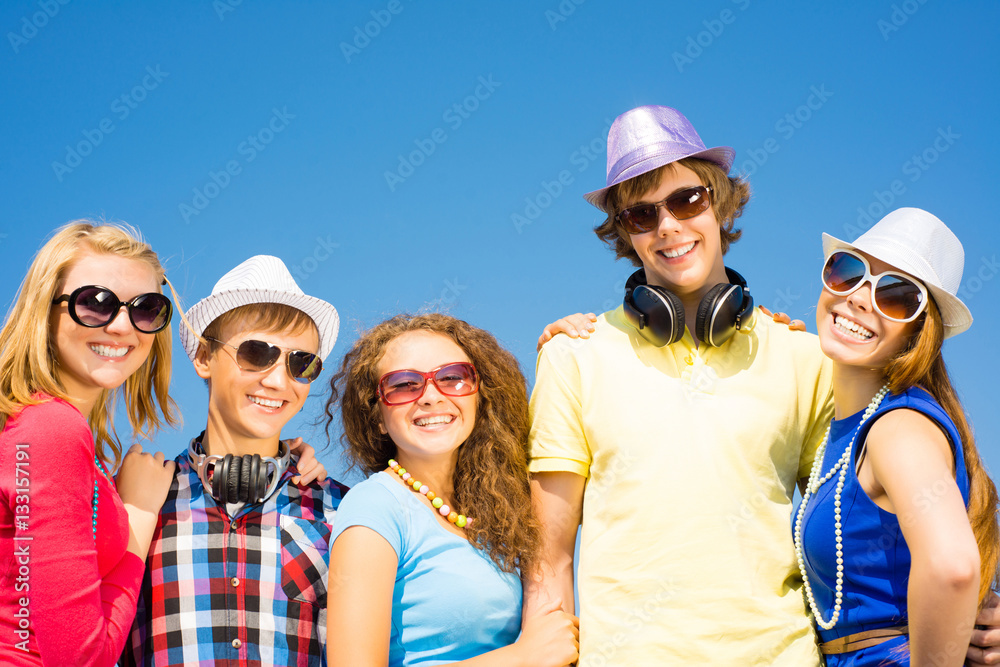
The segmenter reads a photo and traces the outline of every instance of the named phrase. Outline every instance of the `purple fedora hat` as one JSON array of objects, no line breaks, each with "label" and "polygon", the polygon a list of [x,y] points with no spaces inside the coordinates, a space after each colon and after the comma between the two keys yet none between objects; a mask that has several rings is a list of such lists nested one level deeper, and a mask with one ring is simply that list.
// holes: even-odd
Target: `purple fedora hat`
[{"label": "purple fedora hat", "polygon": [[670,107],[647,105],[632,109],[617,117],[608,132],[607,187],[584,194],[584,199],[604,211],[608,188],[682,158],[695,157],[716,163],[728,173],[735,156],[734,149],[724,146],[707,149],[692,125],[680,112]]}]

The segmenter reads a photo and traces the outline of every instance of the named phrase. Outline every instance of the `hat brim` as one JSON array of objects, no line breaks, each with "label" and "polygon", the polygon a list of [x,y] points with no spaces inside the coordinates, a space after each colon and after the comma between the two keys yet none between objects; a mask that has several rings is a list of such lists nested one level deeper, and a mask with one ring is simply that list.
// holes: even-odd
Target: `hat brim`
[{"label": "hat brim", "polygon": [[606,203],[607,192],[613,187],[625,181],[682,159],[691,158],[697,158],[715,163],[728,174],[735,157],[735,150],[727,146],[719,146],[678,156],[674,154],[653,155],[625,169],[610,183],[606,187],[584,194],[584,199],[607,214]]},{"label": "hat brim", "polygon": [[945,340],[969,329],[973,321],[971,311],[959,298],[938,285],[920,276],[922,271],[895,248],[887,244],[867,244],[863,247],[838,239],[826,233],[822,233],[824,259],[837,250],[849,249],[862,252],[883,261],[924,284],[937,306],[942,318]]},{"label": "hat brim", "polygon": [[194,330],[194,334],[185,326],[179,326],[181,342],[189,358],[194,361],[197,351],[200,337],[211,323],[224,313],[242,306],[254,304],[283,304],[301,311],[310,317],[317,326],[320,344],[319,357],[325,360],[332,350],[336,340],[339,328],[339,315],[332,305],[318,298],[303,294],[297,294],[284,291],[250,288],[241,288],[227,291],[207,297],[198,302],[187,311],[186,316]]}]

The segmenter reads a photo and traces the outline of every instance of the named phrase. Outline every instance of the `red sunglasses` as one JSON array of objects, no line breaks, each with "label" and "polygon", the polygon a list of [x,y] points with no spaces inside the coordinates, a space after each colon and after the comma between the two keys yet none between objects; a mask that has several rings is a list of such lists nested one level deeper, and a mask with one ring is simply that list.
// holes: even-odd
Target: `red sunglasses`
[{"label": "red sunglasses", "polygon": [[479,380],[475,367],[469,362],[456,362],[425,372],[410,369],[390,371],[382,376],[379,381],[377,393],[381,401],[388,406],[400,405],[416,401],[423,395],[428,380],[432,381],[442,395],[456,397],[467,396],[478,392]]}]

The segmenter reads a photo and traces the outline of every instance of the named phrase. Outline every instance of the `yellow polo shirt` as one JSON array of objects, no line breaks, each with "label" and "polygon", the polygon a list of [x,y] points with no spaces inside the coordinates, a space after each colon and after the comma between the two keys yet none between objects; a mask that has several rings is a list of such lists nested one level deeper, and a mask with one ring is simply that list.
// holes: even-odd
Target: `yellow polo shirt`
[{"label": "yellow polo shirt", "polygon": [[660,349],[648,343],[625,321],[620,307],[599,317],[595,333],[586,341],[557,336],[540,352],[531,404],[531,472],[569,471],[586,477],[578,574],[581,632],[581,667],[681,664],[810,666],[820,664],[813,631],[805,610],[791,536],[792,494],[798,479],[808,476],[814,455],[832,415],[831,367],[813,334],[794,332],[756,312],[751,324],[719,348],[696,347],[688,331],[680,342]]}]

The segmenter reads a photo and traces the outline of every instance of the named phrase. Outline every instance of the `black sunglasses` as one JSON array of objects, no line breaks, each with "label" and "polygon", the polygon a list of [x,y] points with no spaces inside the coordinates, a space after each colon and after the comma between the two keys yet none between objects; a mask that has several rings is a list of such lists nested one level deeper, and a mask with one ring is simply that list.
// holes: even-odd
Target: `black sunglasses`
[{"label": "black sunglasses", "polygon": [[[236,350],[235,362],[241,370],[252,372],[263,372],[273,367],[282,355],[282,348],[275,346],[263,341],[250,339],[242,342],[237,346],[232,345],[211,337],[205,337],[206,339]],[[322,370],[322,361],[318,355],[300,350],[288,350],[286,357],[286,367],[290,377],[298,383],[307,384],[317,379]]]},{"label": "black sunglasses", "polygon": [[659,202],[640,204],[626,208],[617,214],[616,218],[630,234],[638,234],[651,231],[659,225],[659,218],[657,214],[657,207],[666,207],[676,220],[684,220],[694,217],[708,209],[711,204],[711,196],[712,188],[700,185],[681,190],[670,195]]},{"label": "black sunglasses", "polygon": [[69,314],[75,322],[85,327],[94,328],[106,326],[114,320],[122,306],[127,307],[129,319],[136,330],[145,333],[155,333],[164,329],[169,323],[172,311],[171,301],[164,295],[159,293],[148,293],[137,296],[129,301],[123,303],[112,290],[101,286],[90,285],[77,288],[70,294],[64,294],[52,300],[52,304],[68,301]]}]

